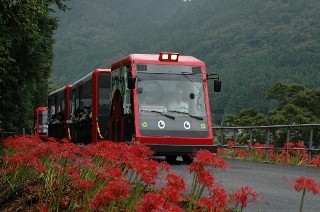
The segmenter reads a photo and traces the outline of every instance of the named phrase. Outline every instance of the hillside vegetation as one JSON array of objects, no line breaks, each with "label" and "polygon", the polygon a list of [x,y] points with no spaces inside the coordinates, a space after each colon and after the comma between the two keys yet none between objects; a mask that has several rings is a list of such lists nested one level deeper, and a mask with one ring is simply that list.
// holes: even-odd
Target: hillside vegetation
[{"label": "hillside vegetation", "polygon": [[282,81],[288,83],[298,83],[310,88],[319,87],[320,71],[320,3],[316,0],[213,0],[173,1],[139,0],[135,1],[123,0],[102,0],[91,2],[80,0],[71,2],[71,10],[61,15],[61,25],[55,37],[56,40],[53,79],[58,84],[70,83],[99,66],[109,67],[113,61],[132,53],[156,53],[160,51],[170,51],[179,52],[184,55],[192,55],[205,61],[210,73],[219,73],[224,86],[221,93],[211,93],[212,108],[215,113],[233,113],[238,112],[243,108],[257,108],[265,113],[275,106],[273,101],[267,101],[266,92],[275,82]]}]

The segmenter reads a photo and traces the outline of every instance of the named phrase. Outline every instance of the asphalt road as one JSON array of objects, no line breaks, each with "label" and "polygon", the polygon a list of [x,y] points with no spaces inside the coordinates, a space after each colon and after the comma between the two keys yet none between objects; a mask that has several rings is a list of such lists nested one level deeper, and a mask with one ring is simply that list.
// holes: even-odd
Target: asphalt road
[{"label": "asphalt road", "polygon": [[[260,195],[260,200],[255,202],[251,205],[244,209],[244,211],[289,211],[287,212],[295,211],[299,211],[300,202],[302,196],[302,192],[298,192],[288,183],[301,176],[311,177],[320,183],[320,168],[290,166],[246,161],[238,160],[226,160],[229,165],[228,169],[224,171],[214,169],[213,174],[218,182],[230,193],[244,185],[252,186]],[[307,192],[305,197],[303,211],[320,212],[320,194],[314,196],[312,192]],[[187,184],[191,185],[192,176],[190,175],[186,165],[182,165],[177,163],[178,164],[172,164],[172,170],[176,173],[184,176]]]}]

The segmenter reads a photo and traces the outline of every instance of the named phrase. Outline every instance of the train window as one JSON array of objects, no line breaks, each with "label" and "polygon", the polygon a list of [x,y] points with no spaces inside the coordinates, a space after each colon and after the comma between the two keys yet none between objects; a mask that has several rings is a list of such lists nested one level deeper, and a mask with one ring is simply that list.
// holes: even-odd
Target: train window
[{"label": "train window", "polygon": [[81,100],[82,104],[82,108],[86,106],[86,107],[91,106],[92,106],[92,80],[88,80],[88,81],[84,83],[81,87],[82,87],[82,98]]},{"label": "train window", "polygon": [[99,76],[99,92],[98,90],[99,96],[99,103],[98,101],[99,107],[99,114],[102,115],[109,115],[110,111],[109,112],[110,106],[110,73],[101,73]]}]

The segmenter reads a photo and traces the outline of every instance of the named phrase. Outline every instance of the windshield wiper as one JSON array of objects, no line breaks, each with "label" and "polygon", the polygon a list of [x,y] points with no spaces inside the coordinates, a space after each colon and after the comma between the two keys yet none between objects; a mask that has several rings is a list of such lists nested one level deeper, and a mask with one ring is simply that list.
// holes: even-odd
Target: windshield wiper
[{"label": "windshield wiper", "polygon": [[166,114],[163,112],[158,111],[154,110],[145,110],[141,109],[140,111],[146,112],[150,112],[159,114],[171,119],[173,120],[176,118],[174,116]]},{"label": "windshield wiper", "polygon": [[190,117],[198,120],[203,120],[203,118],[202,117],[193,115],[187,112],[185,112],[174,110],[168,110],[168,112],[175,112],[176,113],[189,115]]}]

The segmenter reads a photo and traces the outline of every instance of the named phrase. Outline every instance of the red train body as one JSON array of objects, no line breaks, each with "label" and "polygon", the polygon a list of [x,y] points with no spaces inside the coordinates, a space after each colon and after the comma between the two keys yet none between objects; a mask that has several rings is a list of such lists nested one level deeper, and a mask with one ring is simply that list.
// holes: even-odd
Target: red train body
[{"label": "red train body", "polygon": [[[174,158],[179,155],[185,158],[191,153],[200,149],[207,149],[211,151],[216,151],[213,141],[212,122],[209,102],[208,79],[212,79],[212,75],[207,74],[204,62],[191,56],[180,56],[176,53],[160,53],[159,55],[153,54],[132,54],[112,64],[111,69],[97,69],[74,83],[51,93],[48,98],[50,123],[49,128],[49,136],[70,138],[74,143],[90,143],[102,140],[109,140],[117,142],[139,142],[151,147],[157,155],[163,155],[169,158]],[[218,77],[214,76],[215,82],[214,91],[220,91],[221,83]],[[64,114],[64,119],[57,123],[53,123],[53,117],[59,114]]]}]

